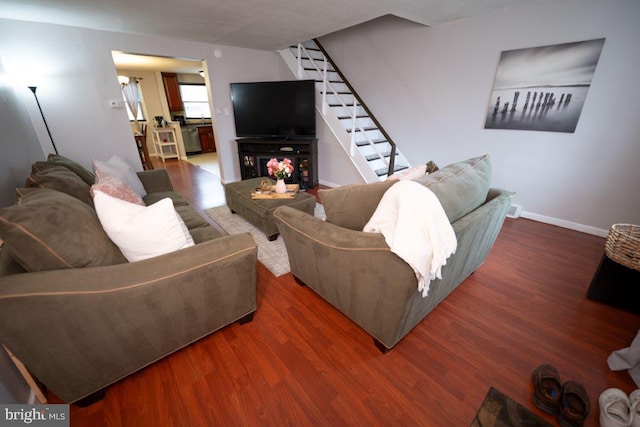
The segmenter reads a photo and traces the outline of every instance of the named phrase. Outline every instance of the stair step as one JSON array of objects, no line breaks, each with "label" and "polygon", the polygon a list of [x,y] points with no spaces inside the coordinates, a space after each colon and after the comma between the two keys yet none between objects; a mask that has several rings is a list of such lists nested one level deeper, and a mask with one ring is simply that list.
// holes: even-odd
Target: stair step
[{"label": "stair step", "polygon": [[[316,61],[323,62],[318,59],[310,58],[302,58],[302,61],[308,61],[316,63]],[[327,69],[328,72],[332,73],[336,73],[337,71],[331,66],[330,65]],[[316,71],[318,70],[314,67],[312,68],[303,66],[303,69],[308,70]],[[323,65],[321,64],[316,64],[321,71],[323,69]]]},{"label": "stair step", "polygon": [[[351,108],[355,106],[354,105],[353,103],[349,103],[344,105],[340,104],[330,103],[331,104],[327,104],[331,107],[347,107]],[[355,107],[359,107],[360,105],[361,104],[356,104]]]},{"label": "stair step", "polygon": [[[312,71],[317,72],[319,71],[315,68],[305,67],[302,68],[306,71]],[[336,73],[338,72],[333,69],[329,68],[327,70],[328,73]]]},{"label": "stair step", "polygon": [[[369,141],[364,140],[366,141],[358,141],[356,142],[356,146],[361,147],[365,146],[370,145]],[[371,143],[376,144],[380,144],[389,142],[385,139],[378,139],[376,140],[371,140]]]},{"label": "stair step", "polygon": [[[352,116],[337,116],[338,120],[343,120],[352,119]],[[370,118],[369,117],[371,116],[367,115],[356,115],[356,119]]]},{"label": "stair step", "polygon": [[[368,145],[370,145],[369,142],[370,141],[356,141],[356,147],[365,147]],[[386,142],[390,142],[385,139],[373,139],[372,138],[371,143],[376,144],[383,144]]]},{"label": "stair step", "polygon": [[[386,175],[387,175],[388,171],[388,168],[380,168],[375,171],[376,175],[379,177]],[[408,166],[402,165],[395,165],[394,168],[394,173],[406,169],[408,169]]]},{"label": "stair step", "polygon": [[[366,155],[365,158],[367,161],[371,161],[379,159],[380,157],[377,153],[373,153],[373,154]],[[389,158],[391,154],[390,151],[387,151],[379,154],[385,158]],[[396,152],[395,156],[399,156],[399,153]]]},{"label": "stair step", "polygon": [[[368,132],[366,131],[371,131],[380,130],[376,127],[367,127],[363,128],[363,131]],[[347,129],[347,132],[351,133],[352,131],[351,129]],[[360,132],[362,130],[358,129],[357,128],[356,132]]]}]

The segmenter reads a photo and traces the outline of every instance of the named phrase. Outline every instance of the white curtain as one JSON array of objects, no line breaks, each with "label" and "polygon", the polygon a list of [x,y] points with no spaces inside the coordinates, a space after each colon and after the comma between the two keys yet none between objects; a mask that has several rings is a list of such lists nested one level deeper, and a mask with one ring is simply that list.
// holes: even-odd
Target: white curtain
[{"label": "white curtain", "polygon": [[139,126],[137,118],[138,114],[139,107],[138,98],[139,100],[138,89],[138,80],[133,77],[129,77],[129,84],[123,85],[122,89],[125,100],[134,118],[135,130],[137,132],[139,132]]}]

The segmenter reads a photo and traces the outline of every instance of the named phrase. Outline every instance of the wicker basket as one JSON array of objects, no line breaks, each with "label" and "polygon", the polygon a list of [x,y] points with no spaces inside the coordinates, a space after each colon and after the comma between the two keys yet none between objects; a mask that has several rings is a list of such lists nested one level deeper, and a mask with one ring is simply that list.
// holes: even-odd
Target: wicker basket
[{"label": "wicker basket", "polygon": [[626,267],[640,271],[640,225],[624,224],[614,224],[611,228],[608,235],[605,246],[605,253],[610,259]]}]

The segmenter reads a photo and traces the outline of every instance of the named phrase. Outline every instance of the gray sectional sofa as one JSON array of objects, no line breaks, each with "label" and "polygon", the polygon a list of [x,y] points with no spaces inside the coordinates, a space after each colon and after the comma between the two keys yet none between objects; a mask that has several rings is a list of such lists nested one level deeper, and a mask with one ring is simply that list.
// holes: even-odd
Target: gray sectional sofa
[{"label": "gray sectional sofa", "polygon": [[351,319],[373,337],[376,344],[383,352],[393,347],[458,286],[484,262],[499,233],[512,200],[513,192],[490,188],[492,169],[487,155],[450,165],[415,180],[430,189],[438,198],[454,230],[457,240],[457,250],[442,269],[442,279],[432,280],[428,297],[423,298],[417,287],[417,280],[413,270],[389,249],[382,234],[361,231],[374,212],[385,191],[398,181],[392,181],[343,187],[319,192],[326,214],[326,222],[298,210],[282,207],[274,212],[275,220],[286,246],[293,274],[300,284],[306,285]]},{"label": "gray sectional sofa", "polygon": [[143,200],[149,205],[168,196],[189,230],[196,245],[142,261],[128,262],[101,229],[88,191],[94,175],[70,159],[50,155],[48,161],[35,163],[27,184],[30,188],[18,189],[19,201],[13,206],[0,210],[0,239],[4,240],[0,253],[0,342],[18,358],[32,375],[65,402],[73,402],[98,392],[105,387],[171,353],[235,321],[250,321],[256,308],[256,274],[257,248],[251,234],[225,235],[206,221],[173,189],[165,169],[138,172],[147,193]]}]

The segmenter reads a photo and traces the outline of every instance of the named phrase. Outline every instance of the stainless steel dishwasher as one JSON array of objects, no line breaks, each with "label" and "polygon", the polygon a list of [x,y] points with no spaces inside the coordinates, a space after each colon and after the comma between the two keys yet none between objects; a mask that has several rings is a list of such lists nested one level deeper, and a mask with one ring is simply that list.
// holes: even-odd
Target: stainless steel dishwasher
[{"label": "stainless steel dishwasher", "polygon": [[185,151],[187,155],[192,154],[201,154],[202,152],[197,126],[188,126],[181,128]]}]

